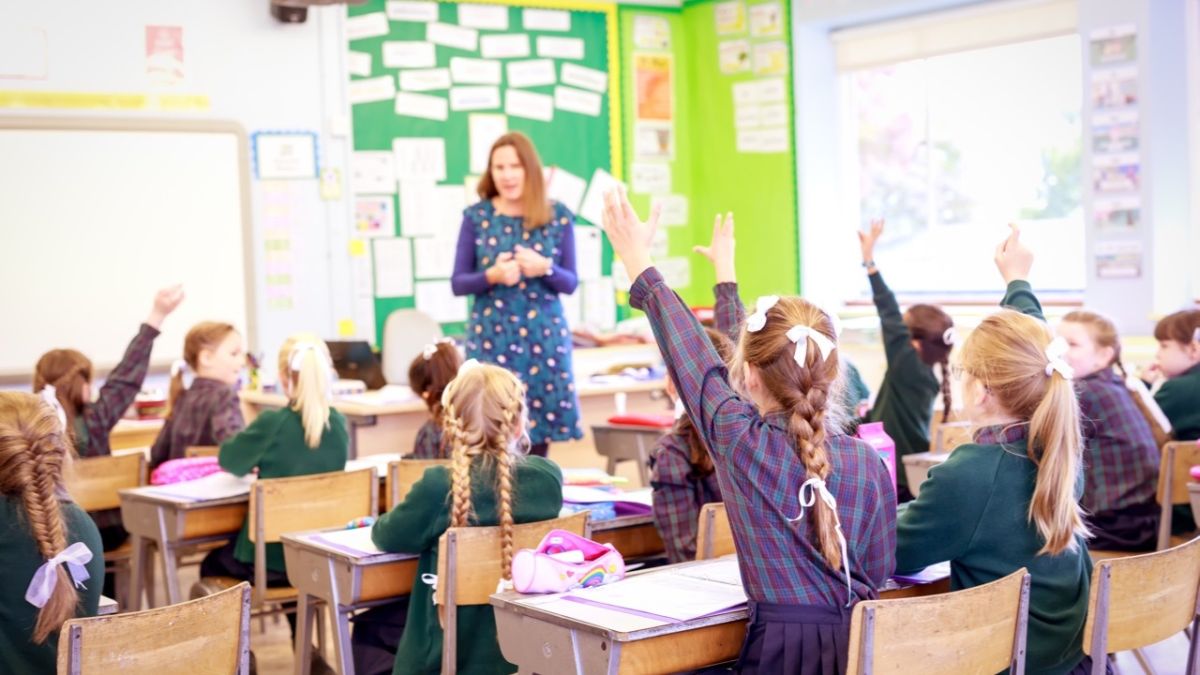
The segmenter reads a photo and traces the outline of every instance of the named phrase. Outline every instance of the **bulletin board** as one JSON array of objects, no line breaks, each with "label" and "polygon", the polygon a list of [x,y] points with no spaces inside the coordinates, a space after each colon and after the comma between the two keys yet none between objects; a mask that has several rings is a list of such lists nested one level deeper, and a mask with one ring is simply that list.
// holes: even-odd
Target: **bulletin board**
[{"label": "bulletin board", "polygon": [[[468,298],[453,298],[448,284],[464,206],[479,200],[474,191],[492,141],[505,131],[521,131],[532,139],[549,174],[548,192],[575,212],[581,285],[575,296],[563,297],[570,317],[602,319],[610,327],[617,313],[611,277],[612,251],[587,216],[588,191],[600,192],[621,176],[621,105],[612,105],[620,81],[615,4],[564,2],[501,3],[403,2],[372,0],[347,9],[347,58],[354,153],[348,182],[356,206],[350,253],[358,302],[355,321],[372,326],[377,345],[389,311],[413,307],[434,315],[449,335],[464,331]],[[374,316],[363,321],[368,308]]]}]

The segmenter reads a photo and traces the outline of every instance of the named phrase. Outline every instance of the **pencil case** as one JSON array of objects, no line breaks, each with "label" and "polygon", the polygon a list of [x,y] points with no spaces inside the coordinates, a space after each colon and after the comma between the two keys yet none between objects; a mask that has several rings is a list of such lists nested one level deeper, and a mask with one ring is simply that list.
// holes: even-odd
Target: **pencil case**
[{"label": "pencil case", "polygon": [[154,485],[165,485],[199,479],[221,471],[217,457],[193,457],[168,460],[156,468],[151,474],[150,483]]},{"label": "pencil case", "polygon": [[523,593],[555,593],[595,586],[622,579],[625,574],[625,565],[622,555],[610,544],[601,544],[564,530],[552,530],[543,539],[536,549],[521,549],[515,553],[512,563],[513,590]]}]

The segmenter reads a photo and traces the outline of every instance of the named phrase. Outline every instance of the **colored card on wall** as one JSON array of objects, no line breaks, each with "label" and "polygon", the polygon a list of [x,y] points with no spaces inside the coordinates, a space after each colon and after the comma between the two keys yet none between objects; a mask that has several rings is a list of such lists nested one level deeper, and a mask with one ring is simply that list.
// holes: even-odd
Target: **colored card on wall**
[{"label": "colored card on wall", "polygon": [[355,224],[354,235],[358,237],[390,237],[396,235],[396,223],[393,197],[389,195],[360,195],[355,197]]},{"label": "colored card on wall", "polygon": [[635,116],[637,120],[662,121],[671,121],[673,117],[673,98],[672,55],[634,53],[635,99]]}]

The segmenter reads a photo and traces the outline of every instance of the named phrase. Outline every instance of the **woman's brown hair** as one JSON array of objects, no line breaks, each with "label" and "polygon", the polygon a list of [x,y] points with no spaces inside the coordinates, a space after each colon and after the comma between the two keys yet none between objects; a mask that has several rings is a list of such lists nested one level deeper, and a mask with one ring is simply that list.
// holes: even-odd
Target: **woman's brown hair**
[{"label": "woman's brown hair", "polygon": [[[686,437],[690,451],[689,462],[694,477],[701,478],[712,475],[715,469],[709,450],[688,414],[684,413],[675,422],[673,433]],[[735,345],[725,334],[711,328],[706,328],[705,332],[721,360],[727,364],[731,363],[735,349]]]},{"label": "woman's brown hair", "polygon": [[[193,372],[197,372],[200,352],[204,350],[214,351],[227,336],[237,331],[232,325],[227,323],[206,321],[197,324],[190,329],[185,338],[183,356],[183,360]],[[169,414],[174,410],[176,402],[184,390],[183,372],[176,372],[171,378],[170,383],[168,405]]]},{"label": "woman's brown hair", "polygon": [[952,400],[951,381],[949,369],[949,357],[953,347],[953,319],[939,307],[927,304],[917,304],[910,307],[903,317],[912,338],[920,344],[919,354],[922,362],[931,367],[938,365],[943,405],[942,422],[948,422],[952,410]]},{"label": "woman's brown hair", "polygon": [[85,387],[91,383],[93,376],[93,364],[85,355],[75,349],[54,349],[44,354],[38,361],[35,367],[32,389],[34,393],[40,392],[47,384],[55,387],[56,395],[62,406],[66,415],[66,432],[71,442],[75,441],[75,421],[89,402],[85,397]]},{"label": "woman's brown hair", "polygon": [[523,215],[523,225],[525,230],[532,230],[545,225],[551,220],[553,214],[546,193],[542,164],[532,141],[521,132],[509,132],[496,140],[490,150],[488,169],[481,178],[476,192],[483,199],[492,199],[498,196],[499,192],[492,175],[491,161],[499,148],[509,146],[514,149],[525,172],[525,179],[522,193]]},{"label": "woman's brown hair", "polygon": [[[41,557],[47,560],[62,552],[67,546],[67,529],[62,514],[59,494],[65,494],[63,471],[70,458],[69,441],[55,410],[37,396],[16,392],[0,392],[0,493],[21,503],[29,532]],[[79,597],[64,565],[56,568],[57,582],[49,599],[39,612],[31,640],[40,645],[67,620],[74,616]],[[28,579],[18,579],[16,583],[27,583]]]},{"label": "woman's brown hair", "polygon": [[414,358],[408,371],[408,381],[413,392],[422,398],[429,410],[436,424],[441,425],[443,413],[441,400],[444,390],[455,377],[463,361],[462,357],[453,340],[443,338]]}]

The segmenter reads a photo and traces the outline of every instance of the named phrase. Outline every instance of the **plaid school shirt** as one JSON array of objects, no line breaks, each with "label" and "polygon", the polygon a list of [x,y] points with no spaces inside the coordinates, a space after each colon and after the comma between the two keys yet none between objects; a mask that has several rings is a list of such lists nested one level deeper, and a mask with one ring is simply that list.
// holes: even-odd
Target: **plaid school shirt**
[{"label": "plaid school shirt", "polygon": [[669,561],[675,563],[694,560],[696,555],[696,543],[700,510],[704,504],[723,501],[716,473],[705,476],[697,475],[690,462],[691,451],[688,436],[674,431],[661,437],[652,456],[651,484],[653,489],[653,513],[654,521],[663,541]]},{"label": "plaid school shirt", "polygon": [[441,428],[436,423],[432,418],[420,427],[415,439],[413,451],[405,458],[418,459],[448,459],[450,455],[450,447],[443,447],[443,436]]},{"label": "plaid school shirt", "polygon": [[197,377],[189,388],[181,393],[154,444],[151,449],[150,470],[154,469],[166,461],[185,457],[187,448],[191,446],[212,446],[219,445],[242,430],[245,426],[238,396],[233,387],[213,379]]},{"label": "plaid school shirt", "polygon": [[1084,463],[1085,489],[1081,504],[1091,513],[1111,512],[1134,506],[1155,503],[1159,453],[1150,426],[1139,410],[1118,374],[1111,369],[1105,369],[1076,381],[1084,436],[1087,443]]},{"label": "plaid school shirt", "polygon": [[[631,305],[647,313],[668,369],[686,409],[711,450],[739,554],[739,567],[748,597],[761,602],[830,607],[844,606],[848,599],[843,569],[833,569],[819,552],[810,518],[789,522],[801,514],[798,491],[809,476],[796,454],[787,412],[781,411],[760,415],[753,403],[741,398],[728,382],[728,371],[695,318],[654,267],[640,275],[631,289]],[[876,598],[878,589],[895,569],[895,496],[888,473],[878,454],[865,442],[833,432],[826,439],[833,470],[826,485],[837,501],[837,511],[847,540],[852,581],[851,601]]]}]

